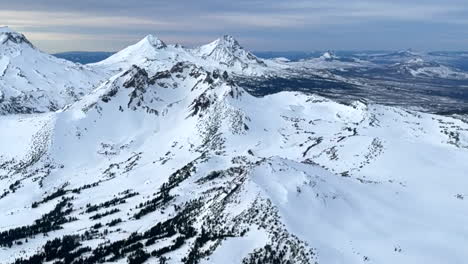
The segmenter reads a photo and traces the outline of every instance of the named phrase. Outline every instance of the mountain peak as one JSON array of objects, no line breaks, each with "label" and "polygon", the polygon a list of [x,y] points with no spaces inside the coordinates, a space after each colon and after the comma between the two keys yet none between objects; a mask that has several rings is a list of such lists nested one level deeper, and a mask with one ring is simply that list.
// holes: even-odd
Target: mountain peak
[{"label": "mountain peak", "polygon": [[139,42],[137,43],[140,44],[149,44],[154,47],[158,49],[164,48],[168,46],[161,40],[155,36],[151,34],[149,34]]},{"label": "mountain peak", "polygon": [[232,36],[230,35],[223,35],[222,37],[213,42],[214,44],[215,42],[216,46],[222,46],[232,48],[242,48],[238,41]]},{"label": "mountain peak", "polygon": [[7,26],[1,26],[0,29],[0,45],[9,43],[20,44],[24,43],[31,47],[33,47],[32,43],[22,34],[14,31],[10,28]]},{"label": "mountain peak", "polygon": [[223,35],[221,39],[222,41],[227,43],[238,44],[238,41],[231,35]]},{"label": "mountain peak", "polygon": [[250,66],[254,65],[258,65],[265,66],[264,62],[256,57],[252,54],[244,49],[234,37],[230,35],[223,35],[222,37],[208,44],[201,46],[193,51],[195,55],[205,59],[210,59],[222,65],[230,67],[236,67],[241,70],[244,70]]},{"label": "mountain peak", "polygon": [[169,58],[170,53],[166,52],[168,46],[161,40],[157,37],[153,35],[149,34],[142,39],[138,42],[125,48],[102,61],[97,63],[101,65],[107,65],[114,69],[118,71],[128,68],[134,64],[146,68],[143,65],[159,60],[161,62]]}]

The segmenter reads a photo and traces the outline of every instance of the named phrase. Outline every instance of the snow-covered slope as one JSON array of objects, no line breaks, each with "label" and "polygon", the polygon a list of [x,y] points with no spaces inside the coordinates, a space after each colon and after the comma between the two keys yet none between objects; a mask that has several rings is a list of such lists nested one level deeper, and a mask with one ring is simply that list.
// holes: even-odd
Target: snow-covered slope
[{"label": "snow-covered slope", "polygon": [[253,97],[235,84],[229,72],[208,69],[190,62],[178,62],[159,72],[149,73],[142,67],[134,66],[117,74],[93,92],[62,111],[35,115],[0,117],[0,145],[9,147],[0,149],[0,209],[0,259],[5,263],[54,263],[206,263],[464,263],[468,254],[464,249],[468,230],[464,227],[468,217],[465,212],[468,181],[468,124],[455,119],[360,102],[344,105],[316,96],[309,96],[299,93],[280,93],[260,98]]},{"label": "snow-covered slope", "polygon": [[67,104],[71,103],[93,90],[100,80],[107,76],[95,69],[65,61],[44,53],[35,48],[22,34],[13,31],[7,27],[0,27],[0,115],[11,113],[22,113],[43,112],[60,109]]}]

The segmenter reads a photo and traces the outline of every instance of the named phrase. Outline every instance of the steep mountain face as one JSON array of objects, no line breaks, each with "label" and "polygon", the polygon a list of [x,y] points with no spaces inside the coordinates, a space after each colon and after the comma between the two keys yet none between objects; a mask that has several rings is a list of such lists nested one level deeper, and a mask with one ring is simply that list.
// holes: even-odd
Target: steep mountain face
[{"label": "steep mountain face", "polygon": [[62,111],[26,116],[0,116],[0,167],[0,186],[4,186],[0,197],[0,247],[0,259],[6,263],[367,263],[462,263],[466,257],[463,241],[468,234],[463,227],[468,220],[468,215],[464,213],[468,166],[468,125],[460,120],[361,102],[345,105],[316,96],[308,96],[301,93],[280,93],[259,98],[253,97],[235,84],[230,73],[222,70],[210,70],[189,62],[178,62],[164,70],[152,73],[139,66],[133,66],[117,74],[92,92]]},{"label": "steep mountain face", "polygon": [[0,42],[5,45],[8,44],[12,44],[12,43],[20,45],[25,45],[30,47],[34,46],[24,37],[24,35],[17,33],[13,31],[9,28],[5,26],[1,26],[3,27],[0,27],[0,31],[1,35]]},{"label": "steep mountain face", "polygon": [[254,55],[241,47],[237,40],[235,40],[232,36],[224,35],[223,37],[214,41],[213,42],[193,50],[193,52],[196,56],[200,57],[204,60],[210,61],[215,64],[219,64],[219,66],[223,67],[233,68],[239,71],[244,71],[250,68],[257,68],[266,67],[265,62],[258,58]]},{"label": "steep mountain face", "polygon": [[0,115],[12,113],[33,113],[51,111],[57,110],[73,102],[93,90],[100,80],[104,79],[106,76],[95,69],[65,61],[44,53],[38,50],[21,34],[13,31],[6,27],[0,28]]}]

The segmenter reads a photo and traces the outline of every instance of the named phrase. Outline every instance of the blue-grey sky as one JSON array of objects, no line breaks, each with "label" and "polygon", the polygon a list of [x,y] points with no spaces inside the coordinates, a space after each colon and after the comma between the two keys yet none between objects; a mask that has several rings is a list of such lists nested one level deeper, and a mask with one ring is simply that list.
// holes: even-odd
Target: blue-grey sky
[{"label": "blue-grey sky", "polygon": [[363,50],[391,50],[411,48],[418,50],[468,50],[468,0],[330,0],[324,1],[302,0],[240,0],[232,1],[210,0],[35,0],[0,0],[0,25],[7,25],[23,33],[40,48],[49,52],[57,52],[75,50],[90,50],[111,51],[118,50],[137,41],[148,34],[154,34],[168,43],[180,43],[187,46],[193,46],[208,42],[224,34],[232,34],[248,49],[260,51]]}]

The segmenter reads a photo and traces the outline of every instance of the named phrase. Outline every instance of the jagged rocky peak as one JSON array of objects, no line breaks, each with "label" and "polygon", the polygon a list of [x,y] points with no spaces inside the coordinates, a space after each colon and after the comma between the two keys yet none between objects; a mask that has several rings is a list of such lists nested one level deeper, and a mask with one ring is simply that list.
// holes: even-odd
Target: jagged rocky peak
[{"label": "jagged rocky peak", "polygon": [[189,62],[178,62],[168,71],[171,73],[182,73],[186,70],[188,72],[189,76],[197,78],[202,74],[207,74],[205,75],[213,76],[214,79],[222,78],[223,79],[228,79],[229,75],[226,71],[222,71],[222,72],[218,69],[213,70],[212,72],[208,71],[202,67],[201,67]]},{"label": "jagged rocky peak", "polygon": [[31,47],[33,47],[32,43],[22,34],[14,31],[10,28],[7,26],[4,26],[0,27],[0,44],[11,44],[9,43],[18,44],[22,44],[22,43],[26,44]]},{"label": "jagged rocky peak", "polygon": [[126,78],[125,83],[124,81],[123,85],[126,89],[131,87],[136,88],[145,86],[149,83],[149,79],[148,74],[145,70],[135,65],[132,65],[132,67],[124,73],[123,72],[122,77]]},{"label": "jagged rocky peak", "polygon": [[180,79],[184,80],[187,78],[198,78],[202,75],[204,83],[212,84],[218,80],[229,83],[233,81],[229,78],[229,74],[225,71],[221,71],[217,69],[209,71],[204,68],[189,62],[176,62],[169,70],[159,71],[154,74],[150,74],[143,68],[133,64],[129,69],[121,74],[119,79],[123,80],[122,85],[126,88],[136,88],[154,84],[156,81],[166,79]]},{"label": "jagged rocky peak", "polygon": [[124,88],[133,88],[142,89],[148,85],[152,85],[159,81],[166,79],[181,79],[182,81],[188,78],[196,78],[202,77],[202,82],[210,85],[218,81],[221,81],[229,84],[233,81],[229,78],[229,74],[225,71],[221,71],[217,69],[209,71],[201,67],[189,62],[177,62],[168,70],[160,71],[150,75],[147,70],[136,65],[132,65],[129,69],[121,74],[114,82],[120,82]]},{"label": "jagged rocky peak", "polygon": [[157,37],[151,34],[149,34],[139,42],[137,44],[143,45],[147,45],[148,44],[155,48],[159,49],[167,47],[167,45],[161,40]]},{"label": "jagged rocky peak", "polygon": [[235,38],[229,35],[225,35],[220,38],[208,44],[202,46],[194,50],[195,55],[203,58],[212,60],[224,65],[231,67],[238,65],[240,68],[244,69],[250,66],[255,65],[259,65],[263,66],[265,65],[263,61],[244,49]]},{"label": "jagged rocky peak", "polygon": [[[91,108],[99,109],[102,105],[100,101],[107,103],[113,101],[118,104],[124,100],[125,104],[118,105],[119,112],[125,109],[129,109],[135,111],[142,110],[148,113],[159,115],[167,106],[164,98],[190,98],[189,116],[202,115],[205,109],[217,102],[218,98],[224,98],[229,96],[233,98],[237,98],[243,94],[242,90],[237,87],[230,78],[228,73],[217,69],[213,70],[207,70],[199,66],[189,62],[178,62],[167,70],[157,72],[153,74],[136,65],[132,65],[129,69],[115,77],[111,82],[108,82],[102,86],[102,91],[98,97],[94,97],[81,108],[86,112]],[[117,95],[121,99],[115,99]]]},{"label": "jagged rocky peak", "polygon": [[[144,103],[145,99],[144,98],[148,88],[154,83],[149,76],[148,72],[144,69],[136,65],[132,65],[130,68],[117,76],[110,82],[106,82],[101,88],[103,91],[98,98],[105,103],[113,101],[116,96],[120,96],[122,94],[127,94],[129,98],[124,100],[128,100],[126,104],[119,105],[119,111],[123,111],[124,108],[128,108],[133,110],[144,109],[148,112],[153,113],[159,113],[155,110],[150,108]],[[96,104],[98,103],[97,98],[89,97],[91,98],[89,102],[85,102],[83,109],[85,112],[92,108],[95,108]]]},{"label": "jagged rocky peak", "polygon": [[219,44],[224,44],[226,46],[231,47],[242,48],[238,41],[232,36],[230,35],[223,35],[222,37],[217,40]]},{"label": "jagged rocky peak", "polygon": [[244,49],[234,37],[230,35],[225,35],[208,44],[201,47],[200,47],[199,51],[205,54],[203,55],[209,55],[217,50],[222,49],[226,52],[232,53],[237,51],[240,50],[244,50]]}]

